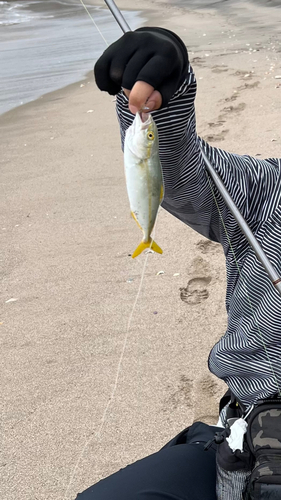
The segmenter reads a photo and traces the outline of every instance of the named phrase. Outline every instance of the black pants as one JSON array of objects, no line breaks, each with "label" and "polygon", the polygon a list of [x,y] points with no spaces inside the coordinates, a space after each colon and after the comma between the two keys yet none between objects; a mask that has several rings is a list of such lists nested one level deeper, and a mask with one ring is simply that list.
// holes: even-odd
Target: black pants
[{"label": "black pants", "polygon": [[215,444],[208,451],[204,451],[204,445],[221,429],[197,422],[174,438],[158,452],[134,463],[92,486],[77,496],[77,500],[216,500],[215,486],[216,475]]}]

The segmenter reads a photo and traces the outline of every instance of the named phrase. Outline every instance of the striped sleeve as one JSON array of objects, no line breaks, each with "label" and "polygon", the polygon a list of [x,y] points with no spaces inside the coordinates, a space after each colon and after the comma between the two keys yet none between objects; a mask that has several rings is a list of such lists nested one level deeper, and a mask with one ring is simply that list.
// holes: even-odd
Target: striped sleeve
[{"label": "striped sleeve", "polygon": [[[280,244],[281,224],[281,160],[274,158],[263,160],[244,155],[236,155],[211,146],[197,136],[196,127],[194,102],[196,94],[196,80],[190,67],[188,77],[164,109],[154,112],[153,116],[158,127],[160,157],[164,176],[165,192],[162,206],[172,214],[204,236],[222,244],[226,258],[227,281],[226,307],[228,315],[227,332],[213,348],[209,357],[209,367],[212,373],[225,381],[235,395],[247,406],[259,400],[281,392],[281,371],[280,364],[281,348],[280,333],[281,329],[280,310],[280,297],[237,224],[206,172],[201,150],[204,151],[226,187],[237,207],[245,218],[280,276],[281,272]],[[123,142],[126,129],[135,117],[128,111],[128,101],[122,93],[117,96],[117,109],[121,130],[121,137]]]},{"label": "striped sleeve", "polygon": [[[253,227],[256,221],[257,210],[261,218],[268,215],[276,206],[277,198],[265,206],[265,201],[281,170],[276,168],[274,162],[257,160],[250,157],[232,154],[211,146],[197,136],[196,129],[195,107],[194,103],[196,95],[196,78],[190,65],[187,78],[169,102],[168,106],[152,113],[159,132],[159,149],[164,178],[165,193],[162,206],[173,215],[209,239],[222,243],[226,254],[229,252],[228,243],[218,210],[218,205],[230,237],[233,239],[233,244],[238,243],[241,236],[236,223],[216,189],[211,187],[200,149],[203,149],[221,178],[241,213]],[[126,129],[133,123],[134,115],[129,112],[127,97],[121,92],[117,97],[117,111],[121,132],[121,140],[123,147]]]}]

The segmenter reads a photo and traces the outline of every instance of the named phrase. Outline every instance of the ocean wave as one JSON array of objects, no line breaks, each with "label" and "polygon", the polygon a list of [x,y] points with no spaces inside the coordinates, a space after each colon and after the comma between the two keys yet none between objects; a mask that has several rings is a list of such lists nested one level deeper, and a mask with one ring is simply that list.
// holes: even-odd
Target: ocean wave
[{"label": "ocean wave", "polygon": [[[18,1],[0,0],[0,26],[7,26],[30,23],[35,20],[35,21],[55,18],[82,15],[80,16],[85,16],[85,12],[79,0],[50,0],[47,2],[43,0],[20,0]],[[100,6],[88,5],[88,8],[99,13],[99,20],[102,24],[104,20],[107,23],[107,16],[102,13],[107,11]]]},{"label": "ocean wave", "polygon": [[8,1],[0,0],[0,25],[7,26],[24,23],[28,23],[36,19],[43,19],[54,18],[55,16],[51,14],[47,14],[35,12],[33,12],[31,8],[33,5],[41,3],[37,1],[27,1],[23,2],[11,3]]}]

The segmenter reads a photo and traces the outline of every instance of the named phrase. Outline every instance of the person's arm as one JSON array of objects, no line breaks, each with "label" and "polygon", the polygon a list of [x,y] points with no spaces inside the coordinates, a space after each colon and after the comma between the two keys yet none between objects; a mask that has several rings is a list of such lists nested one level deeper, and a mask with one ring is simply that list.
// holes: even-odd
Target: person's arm
[{"label": "person's arm", "polygon": [[[160,156],[164,177],[164,185],[165,191],[162,206],[175,216],[208,238],[220,241],[218,227],[210,227],[214,210],[214,203],[206,175],[200,148],[200,141],[196,133],[194,100],[196,95],[196,83],[195,76],[189,63],[186,47],[177,35],[167,30],[149,27],[127,33],[107,49],[95,65],[95,76],[98,87],[112,94],[117,94],[117,111],[120,125],[122,145],[123,146],[126,131],[134,119],[134,113],[144,105],[150,105],[154,100],[153,117],[158,127]],[[220,220],[215,217],[216,226]]]},{"label": "person's arm", "polygon": [[[197,136],[194,102],[196,94],[196,83],[195,76],[189,64],[186,79],[179,89],[170,100],[168,106],[152,113],[159,130],[160,156],[164,177],[165,192],[162,206],[173,215],[207,238],[222,243],[226,254],[230,251],[228,237],[230,237],[234,251],[242,242],[244,248],[246,243],[244,236],[211,180],[212,190],[201,152],[203,149],[242,214],[254,232],[260,223],[270,217],[280,202],[281,196],[280,182],[281,170],[281,161],[276,159],[260,160],[247,155],[237,155],[211,146]],[[124,93],[120,92],[117,96],[117,113],[120,125],[122,149],[126,130],[135,118],[128,108],[129,101]]]},{"label": "person's arm", "polygon": [[[228,239],[225,232],[225,226],[235,247],[244,237],[216,189],[209,180],[201,152],[203,148],[225,185],[237,206],[246,219],[255,226],[256,220],[257,192],[268,191],[267,184],[268,177],[275,178],[274,167],[268,163],[256,160],[250,157],[235,155],[210,146],[197,136],[194,103],[196,92],[196,83],[195,76],[189,63],[186,49],[182,41],[172,32],[159,28],[143,28],[125,35],[108,49],[96,64],[95,71],[96,80],[100,89],[117,95],[117,110],[121,132],[121,139],[123,144],[126,130],[134,120],[134,113],[144,105],[155,101],[152,107],[154,119],[158,127],[161,165],[163,169],[165,193],[162,205],[169,212],[209,239],[222,243],[226,254],[229,250]],[[259,205],[263,206],[264,196],[260,196]],[[260,183],[264,186],[261,190]]]}]

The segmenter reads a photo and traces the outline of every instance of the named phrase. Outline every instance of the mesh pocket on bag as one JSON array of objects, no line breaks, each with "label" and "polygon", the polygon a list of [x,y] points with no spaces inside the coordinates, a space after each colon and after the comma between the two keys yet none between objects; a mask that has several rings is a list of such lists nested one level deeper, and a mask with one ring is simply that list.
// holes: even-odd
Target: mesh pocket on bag
[{"label": "mesh pocket on bag", "polygon": [[252,471],[246,471],[242,470],[238,471],[228,471],[222,468],[217,461],[217,469],[216,490],[217,500],[241,500],[244,489],[248,478]]}]

